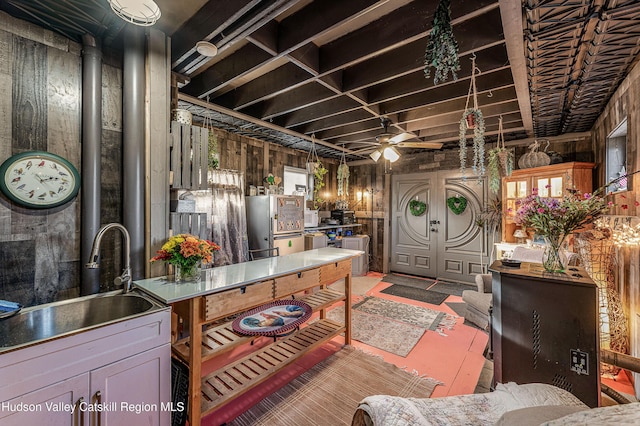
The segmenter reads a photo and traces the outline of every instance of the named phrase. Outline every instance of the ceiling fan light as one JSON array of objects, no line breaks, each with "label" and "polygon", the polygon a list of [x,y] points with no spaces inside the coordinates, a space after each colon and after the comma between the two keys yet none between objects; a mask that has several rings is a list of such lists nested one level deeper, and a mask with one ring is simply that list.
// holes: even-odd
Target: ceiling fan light
[{"label": "ceiling fan light", "polygon": [[149,26],[154,25],[161,16],[161,12],[156,3],[152,0],[108,0],[113,11],[121,18],[127,22],[141,26]]},{"label": "ceiling fan light", "polygon": [[383,154],[385,159],[393,163],[399,159],[400,155],[399,151],[395,148],[395,147],[389,146],[385,148],[384,149]]},{"label": "ceiling fan light", "polygon": [[374,151],[369,155],[373,160],[375,162],[377,162],[381,156],[383,154],[379,151],[381,150],[378,150]]},{"label": "ceiling fan light", "polygon": [[196,51],[200,54],[207,57],[212,57],[217,55],[218,51],[216,45],[207,41],[200,41],[196,43]]}]

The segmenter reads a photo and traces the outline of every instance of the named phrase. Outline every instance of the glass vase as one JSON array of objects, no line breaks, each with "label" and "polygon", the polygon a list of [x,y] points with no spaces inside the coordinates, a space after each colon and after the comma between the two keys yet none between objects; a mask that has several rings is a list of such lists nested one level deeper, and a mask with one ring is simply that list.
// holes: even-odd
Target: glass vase
[{"label": "glass vase", "polygon": [[564,272],[565,270],[564,260],[562,256],[562,247],[564,239],[559,237],[555,238],[545,236],[545,245],[542,258],[543,267],[547,272],[560,273]]},{"label": "glass vase", "polygon": [[199,261],[193,265],[189,267],[185,267],[180,265],[175,265],[175,282],[199,282],[201,278],[201,262]]}]

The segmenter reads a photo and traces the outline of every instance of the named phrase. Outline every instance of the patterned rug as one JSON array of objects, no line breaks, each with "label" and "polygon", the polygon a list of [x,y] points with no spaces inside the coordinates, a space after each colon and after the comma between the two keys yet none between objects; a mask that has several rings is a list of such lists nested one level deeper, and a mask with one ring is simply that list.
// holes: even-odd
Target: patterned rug
[{"label": "patterned rug", "polygon": [[364,353],[351,347],[347,346],[301,375],[295,378],[286,386],[272,394],[228,424],[236,426],[287,426],[350,425],[358,403],[366,396],[381,394],[405,397],[428,398],[439,383],[433,379],[420,377],[405,371],[376,357]]},{"label": "patterned rug", "polygon": [[[354,309],[352,312],[352,338],[358,341],[396,355],[406,357],[413,348],[418,342],[426,330],[425,328],[416,326],[395,320],[391,318],[370,314]],[[339,322],[344,322],[344,306],[339,306],[327,313],[327,317],[332,320]]]},{"label": "patterned rug", "polygon": [[434,330],[445,336],[443,328],[452,329],[456,322],[457,317],[452,315],[422,307],[410,305],[376,297],[367,297],[361,302],[353,306],[353,310],[358,310],[362,312],[386,317],[430,330]]},{"label": "patterned rug", "polygon": [[449,295],[444,293],[403,285],[395,284],[381,291],[381,293],[388,294],[405,298],[424,302],[435,305],[439,305],[447,299]]}]

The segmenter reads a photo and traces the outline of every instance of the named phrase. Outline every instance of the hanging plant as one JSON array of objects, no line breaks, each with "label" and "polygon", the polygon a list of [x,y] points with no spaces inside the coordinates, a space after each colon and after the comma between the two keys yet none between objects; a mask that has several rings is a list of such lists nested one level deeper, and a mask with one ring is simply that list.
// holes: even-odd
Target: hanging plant
[{"label": "hanging plant", "polygon": [[210,169],[219,169],[219,158],[217,137],[211,128],[209,131],[208,146],[208,165]]},{"label": "hanging plant", "polygon": [[489,151],[488,171],[489,179],[489,187],[492,192],[497,194],[500,189],[501,178],[504,176],[511,176],[514,166],[514,156],[512,151],[506,149],[504,143],[504,139],[502,123],[502,115],[499,119],[498,137],[497,146]]},{"label": "hanging plant", "polygon": [[338,184],[337,193],[338,197],[346,197],[348,194],[349,183],[349,179],[350,173],[348,165],[346,163],[342,163],[338,166],[337,173]]},{"label": "hanging plant", "polygon": [[[485,143],[484,139],[485,127],[485,123],[483,115],[478,106],[476,85],[475,78],[477,69],[475,65],[475,55],[471,57],[472,63],[472,70],[471,81],[466,103],[465,109],[460,120],[459,133],[459,147],[460,169],[462,175],[464,178],[466,170],[467,150],[466,142],[467,136],[466,134],[468,129],[473,129],[473,164],[472,168],[475,175],[480,176],[485,175]],[[473,107],[469,106],[471,98],[473,101]]]},{"label": "hanging plant", "polygon": [[466,133],[469,128],[467,124],[467,117],[469,114],[473,115],[475,123],[473,130],[473,163],[472,167],[474,174],[479,176],[485,174],[485,143],[484,139],[485,127],[485,122],[481,110],[467,109],[460,120],[459,143],[460,171],[463,175],[465,174],[467,153],[466,139],[467,139]]},{"label": "hanging plant", "polygon": [[468,203],[467,199],[464,196],[458,195],[456,196],[449,197],[446,201],[449,208],[454,214],[459,215],[464,212],[466,208]]},{"label": "hanging plant", "polygon": [[419,200],[413,200],[409,201],[409,207],[410,211],[413,216],[419,216],[423,215],[426,211],[427,206],[426,203]]},{"label": "hanging plant", "polygon": [[436,85],[441,81],[445,81],[448,77],[449,72],[451,72],[453,79],[457,81],[457,76],[456,71],[460,70],[458,55],[458,45],[452,30],[451,19],[450,0],[440,0],[435,13],[429,38],[425,54],[425,67],[424,72],[425,78],[430,78],[430,70],[433,66],[435,70],[434,77],[434,85]]},{"label": "hanging plant", "polygon": [[314,172],[314,209],[318,210],[320,206],[324,201],[324,199],[320,197],[320,191],[325,185],[324,180],[324,176],[329,172],[326,168],[325,169],[320,161]]}]

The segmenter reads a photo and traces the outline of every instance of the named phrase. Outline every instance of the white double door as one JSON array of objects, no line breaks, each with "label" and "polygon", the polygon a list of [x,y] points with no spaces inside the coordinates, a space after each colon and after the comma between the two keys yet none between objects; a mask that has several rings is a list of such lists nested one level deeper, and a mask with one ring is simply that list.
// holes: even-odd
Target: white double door
[{"label": "white double door", "polygon": [[[390,270],[398,272],[427,277],[473,283],[475,274],[483,272],[482,265],[487,261],[488,245],[483,228],[477,225],[480,213],[483,209],[488,195],[487,190],[486,179],[467,176],[466,181],[458,171],[437,171],[439,172],[393,175],[391,181],[391,242]],[[409,205],[412,199],[425,202],[427,207],[424,214],[417,216],[412,214]],[[459,212],[459,207],[466,201],[465,211]],[[449,198],[453,204],[453,209],[446,204]]]}]

